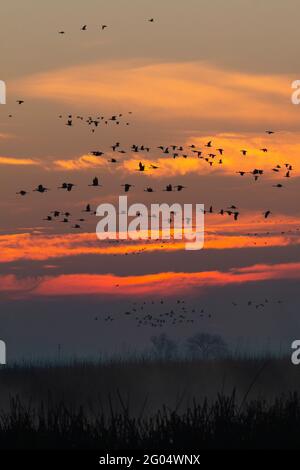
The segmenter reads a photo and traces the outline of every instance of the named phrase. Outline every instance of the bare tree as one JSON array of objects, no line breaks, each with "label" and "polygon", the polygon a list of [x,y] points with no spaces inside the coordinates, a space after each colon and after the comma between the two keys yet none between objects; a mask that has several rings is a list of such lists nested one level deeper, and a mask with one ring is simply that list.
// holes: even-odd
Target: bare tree
[{"label": "bare tree", "polygon": [[175,357],[177,352],[177,344],[172,340],[164,333],[163,333],[158,336],[152,336],[151,338],[151,342],[153,347],[153,351],[155,356],[160,359],[167,360],[171,359]]},{"label": "bare tree", "polygon": [[220,335],[214,335],[207,333],[198,333],[187,339],[187,347],[188,351],[192,357],[196,357],[204,359],[215,358],[226,356],[228,352],[228,349],[226,343]]}]

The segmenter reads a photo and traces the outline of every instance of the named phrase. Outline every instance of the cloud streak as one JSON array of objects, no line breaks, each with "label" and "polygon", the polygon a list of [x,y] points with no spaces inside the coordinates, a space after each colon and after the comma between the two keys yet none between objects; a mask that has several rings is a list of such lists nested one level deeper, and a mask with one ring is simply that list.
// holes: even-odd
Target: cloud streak
[{"label": "cloud streak", "polygon": [[0,165],[6,165],[19,166],[23,166],[38,165],[41,164],[37,161],[30,158],[24,158],[10,157],[0,156]]},{"label": "cloud streak", "polygon": [[[129,241],[111,242],[98,240],[95,233],[53,234],[49,235],[39,234],[22,233],[16,234],[0,235],[0,263],[6,263],[24,260],[44,261],[48,259],[70,257],[85,255],[128,255],[139,252],[172,252],[184,250],[185,246],[182,241],[167,240],[164,244],[161,240],[155,241]],[[229,221],[221,224],[217,222],[215,217],[206,229],[204,250],[215,250],[242,249],[254,247],[280,247],[296,245],[300,245],[300,232],[296,231],[297,225],[288,218],[282,223],[274,221],[266,226],[256,227],[257,236],[253,237],[245,232],[251,231],[253,224],[249,221],[239,225],[239,232],[236,226]],[[286,233],[281,234],[283,227]],[[295,230],[291,234],[288,229]],[[268,229],[269,234],[265,233]]]},{"label": "cloud streak", "polygon": [[163,272],[138,276],[118,276],[111,274],[75,274],[19,279],[15,275],[0,276],[0,291],[8,296],[13,295],[21,296],[19,298],[38,297],[77,296],[92,295],[109,296],[113,295],[122,297],[148,295],[158,295],[171,296],[186,293],[193,294],[211,287],[221,287],[233,285],[239,285],[257,282],[272,281],[287,279],[292,280],[300,280],[300,263],[273,264],[275,265],[262,264],[239,268],[233,268],[228,271],[178,272]]},{"label": "cloud streak", "polygon": [[296,111],[293,106],[284,106],[290,97],[290,84],[293,78],[282,75],[261,75],[249,74],[218,68],[206,62],[166,63],[143,63],[138,61],[128,62],[116,61],[97,64],[81,65],[23,78],[21,82],[14,83],[14,88],[19,89],[27,96],[53,100],[78,105],[82,107],[93,106],[97,108],[100,104],[105,107],[117,104],[125,109],[132,108],[144,111],[148,117],[171,120],[179,118],[196,118],[215,119],[216,114],[219,119],[234,122],[245,122],[249,123],[263,121],[275,123],[279,114],[287,122],[294,120]]}]

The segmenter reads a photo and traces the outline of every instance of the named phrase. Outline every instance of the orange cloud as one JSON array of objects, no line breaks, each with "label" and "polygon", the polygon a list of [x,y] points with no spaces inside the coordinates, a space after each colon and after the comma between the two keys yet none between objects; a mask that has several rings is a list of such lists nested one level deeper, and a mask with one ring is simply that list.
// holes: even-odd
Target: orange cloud
[{"label": "orange cloud", "polygon": [[[41,261],[50,259],[83,255],[129,255],[135,253],[161,251],[168,252],[184,250],[185,246],[182,241],[139,241],[101,242],[96,237],[96,233],[84,233],[53,235],[23,233],[19,234],[0,235],[0,262],[10,262],[20,260],[37,260]],[[300,233],[297,229],[297,221],[287,218],[280,221],[276,219],[266,224],[255,224],[257,236],[251,236],[253,224],[253,216],[236,225],[230,218],[220,220],[213,214],[211,220],[207,219],[207,226],[205,237],[204,249],[208,250],[215,249],[223,250],[230,249],[239,249],[255,247],[272,247],[296,245],[300,245]]]},{"label": "orange cloud", "polygon": [[131,107],[138,110],[142,110],[149,116],[170,120],[180,117],[194,118],[203,116],[207,119],[215,118],[239,122],[260,122],[277,123],[278,115],[286,123],[294,123],[298,111],[296,106],[286,106],[290,101],[292,77],[281,75],[256,75],[221,69],[204,62],[146,64],[137,62],[108,62],[77,66],[24,78],[13,85],[16,90],[22,89],[23,95],[49,99],[96,108],[116,104],[127,109]]},{"label": "orange cloud", "polygon": [[90,295],[116,295],[121,296],[158,295],[171,296],[180,293],[192,293],[202,288],[215,287],[283,279],[300,279],[300,263],[285,263],[287,264],[263,265],[256,265],[240,268],[233,268],[226,272],[221,271],[185,272],[165,272],[135,276],[118,276],[111,274],[77,274],[61,275],[54,277],[41,277],[34,279],[19,280],[14,275],[0,276],[0,291],[17,294],[22,297],[39,296],[67,296]]},{"label": "orange cloud", "polygon": [[100,167],[105,165],[105,164],[104,160],[98,157],[91,155],[83,155],[75,159],[59,160],[55,160],[53,163],[55,168],[62,170],[80,170]]},{"label": "orange cloud", "polygon": [[24,165],[38,165],[39,163],[38,161],[28,158],[24,158],[6,157],[0,156],[0,165]]}]

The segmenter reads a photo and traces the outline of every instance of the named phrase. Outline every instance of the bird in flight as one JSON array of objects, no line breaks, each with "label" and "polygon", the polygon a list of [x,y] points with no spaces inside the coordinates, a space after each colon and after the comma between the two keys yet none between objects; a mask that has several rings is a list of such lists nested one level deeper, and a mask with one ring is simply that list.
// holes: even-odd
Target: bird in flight
[{"label": "bird in flight", "polygon": [[24,103],[24,100],[17,100],[16,102],[20,105]]},{"label": "bird in flight", "polygon": [[128,192],[129,191],[132,186],[133,188],[133,185],[131,184],[126,183],[120,186],[124,187],[125,192]]},{"label": "bird in flight", "polygon": [[90,204],[87,204],[85,210],[84,208],[83,212],[91,212],[91,208]]},{"label": "bird in flight", "polygon": [[43,193],[49,191],[49,189],[45,187],[41,184],[40,184],[32,191],[37,192]]},{"label": "bird in flight", "polygon": [[71,183],[67,183],[65,182],[57,189],[66,189],[69,193],[75,185],[76,184]]},{"label": "bird in flight", "polygon": [[23,196],[24,196],[28,193],[24,190],[20,190],[20,191],[15,194],[17,194]]},{"label": "bird in flight", "polygon": [[109,26],[105,25],[102,25],[101,27],[102,31]]},{"label": "bird in flight", "polygon": [[97,187],[102,186],[99,184],[99,180],[98,177],[95,177],[93,180],[91,185],[88,186]]},{"label": "bird in flight", "polygon": [[264,213],[264,218],[267,219],[271,213],[271,211],[269,210]]},{"label": "bird in flight", "polygon": [[184,190],[185,186],[181,185],[177,185],[177,186],[174,187],[178,190],[176,191],[182,191],[183,188]]},{"label": "bird in flight", "polygon": [[72,183],[68,183],[67,186],[67,191],[70,192],[71,192],[72,188],[76,185]]},{"label": "bird in flight", "polygon": [[139,162],[139,169],[136,171],[141,171],[141,172],[145,171],[145,165],[141,162]]},{"label": "bird in flight", "polygon": [[90,155],[97,156],[102,156],[104,153],[100,151],[94,151],[90,152],[92,154]]},{"label": "bird in flight", "polygon": [[86,31],[87,29],[87,25],[83,25],[81,28],[82,31]]}]

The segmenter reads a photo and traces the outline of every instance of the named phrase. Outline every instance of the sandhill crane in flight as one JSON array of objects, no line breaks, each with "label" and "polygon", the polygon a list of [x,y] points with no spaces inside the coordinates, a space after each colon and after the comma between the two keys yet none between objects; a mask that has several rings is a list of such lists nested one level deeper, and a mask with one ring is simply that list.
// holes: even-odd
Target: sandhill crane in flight
[{"label": "sandhill crane in flight", "polygon": [[49,189],[45,187],[41,184],[40,184],[32,191],[42,193],[49,191]]},{"label": "sandhill crane in flight", "polygon": [[144,172],[145,170],[145,165],[141,162],[139,162],[139,167],[137,171],[139,171]]},{"label": "sandhill crane in flight", "polygon": [[94,177],[96,178],[93,178],[92,184],[88,185],[91,187],[100,187],[101,185],[100,186],[98,177]]},{"label": "sandhill crane in flight", "polygon": [[133,187],[134,187],[134,185],[126,183],[120,186],[124,187],[124,191],[127,192],[129,192],[130,188]]}]

